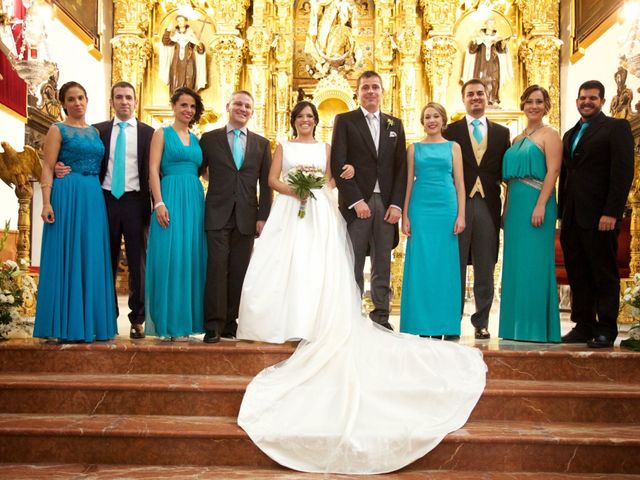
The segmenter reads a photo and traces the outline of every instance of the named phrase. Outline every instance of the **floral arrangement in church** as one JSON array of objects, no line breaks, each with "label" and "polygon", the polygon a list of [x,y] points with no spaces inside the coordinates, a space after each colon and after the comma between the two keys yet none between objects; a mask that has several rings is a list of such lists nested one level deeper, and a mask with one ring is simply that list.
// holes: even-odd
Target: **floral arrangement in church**
[{"label": "floral arrangement in church", "polygon": [[[623,296],[623,305],[629,305],[631,308],[633,319],[637,321],[640,316],[640,273],[636,273],[633,278],[633,284],[625,289]],[[621,342],[620,346],[633,350],[640,351],[640,323],[636,323],[629,331],[629,338]]]},{"label": "floral arrangement in church", "polygon": [[[0,265],[0,326],[6,326],[21,319],[20,309],[26,304],[33,302],[37,289],[36,285],[32,278],[20,269],[19,265],[14,261],[10,260],[5,260]],[[0,239],[0,251],[2,250],[8,238],[9,227],[8,221]]]},{"label": "floral arrangement in church", "polygon": [[304,218],[306,213],[306,206],[309,198],[316,199],[311,189],[317,189],[322,187],[325,183],[326,179],[322,170],[316,167],[308,166],[299,166],[291,169],[288,173],[286,179],[287,184],[291,186],[294,192],[301,200],[301,204],[298,213],[298,218]]}]

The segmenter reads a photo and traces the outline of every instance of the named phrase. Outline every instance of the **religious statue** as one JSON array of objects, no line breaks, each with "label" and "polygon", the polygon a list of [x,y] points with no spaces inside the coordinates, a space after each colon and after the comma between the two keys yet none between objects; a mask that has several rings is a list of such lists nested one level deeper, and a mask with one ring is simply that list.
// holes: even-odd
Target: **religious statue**
[{"label": "religious statue", "polygon": [[205,87],[207,82],[206,73],[206,58],[204,45],[197,37],[187,22],[187,18],[181,14],[176,17],[177,26],[174,30],[171,24],[168,25],[162,37],[162,44],[160,52],[159,72],[160,78],[168,84],[171,94],[179,87],[187,87],[197,91]]},{"label": "religious statue", "polygon": [[496,29],[494,20],[488,20],[480,30],[475,38],[470,41],[464,63],[462,82],[466,81],[472,78],[478,78],[485,82],[487,89],[487,100],[489,105],[495,105],[500,103],[499,89],[513,76],[512,64],[507,45],[507,38],[500,38]]},{"label": "religious statue", "polygon": [[310,0],[309,24],[305,48],[305,52],[311,56],[315,64],[309,66],[309,72],[314,76],[324,76],[329,73],[330,69],[345,66],[353,66],[358,60],[360,55],[355,47],[354,31],[356,27],[357,11],[350,0]]},{"label": "religious statue", "polygon": [[631,113],[631,104],[633,96],[632,90],[626,87],[627,70],[620,66],[614,75],[614,77],[617,87],[617,91],[611,102],[610,111],[612,117],[627,119]]}]

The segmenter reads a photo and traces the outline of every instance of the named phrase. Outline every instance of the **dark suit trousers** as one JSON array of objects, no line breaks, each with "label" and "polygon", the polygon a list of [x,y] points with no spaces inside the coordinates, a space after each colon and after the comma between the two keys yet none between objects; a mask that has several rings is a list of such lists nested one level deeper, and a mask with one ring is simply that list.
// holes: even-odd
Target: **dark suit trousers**
[{"label": "dark suit trousers", "polygon": [[493,221],[486,201],[478,193],[473,198],[467,198],[466,202],[465,215],[466,228],[459,236],[460,266],[461,274],[462,314],[464,309],[465,299],[466,276],[469,254],[471,254],[474,276],[474,286],[473,286],[476,311],[471,317],[471,324],[477,328],[488,328],[489,315],[494,295],[494,285],[495,255],[498,241]]},{"label": "dark suit trousers", "polygon": [[363,272],[367,251],[370,250],[371,266],[371,298],[375,309],[370,313],[370,317],[373,321],[382,325],[388,325],[390,301],[390,272],[391,258],[396,226],[383,221],[386,211],[380,194],[374,193],[368,203],[372,215],[367,219],[355,219],[349,223],[348,230],[354,251],[354,265],[356,281],[362,294],[364,291],[364,276]]},{"label": "dark suit trousers", "polygon": [[613,340],[617,337],[617,319],[619,307],[620,282],[616,259],[617,255],[617,239],[619,230],[607,231],[599,231],[595,229],[583,229],[576,225],[562,226],[560,238],[565,260],[565,265],[572,295],[571,320],[576,323],[576,329],[588,336],[604,335]]},{"label": "dark suit trousers", "polygon": [[204,326],[207,331],[212,331],[216,330],[222,334],[230,334],[235,335],[237,328],[236,320],[238,316],[239,306],[242,286],[253,248],[255,235],[245,235],[239,232],[236,225],[234,211],[226,225],[221,230],[206,230],[208,251],[204,301]]},{"label": "dark suit trousers", "polygon": [[122,237],[124,236],[125,248],[129,272],[129,298],[128,303],[130,310],[129,319],[132,324],[143,324],[145,317],[145,309],[144,300],[145,290],[144,285],[145,277],[146,255],[149,221],[149,197],[138,192],[127,192],[118,200],[107,190],[103,190],[108,217],[110,237],[111,260],[115,284],[119,263]]}]

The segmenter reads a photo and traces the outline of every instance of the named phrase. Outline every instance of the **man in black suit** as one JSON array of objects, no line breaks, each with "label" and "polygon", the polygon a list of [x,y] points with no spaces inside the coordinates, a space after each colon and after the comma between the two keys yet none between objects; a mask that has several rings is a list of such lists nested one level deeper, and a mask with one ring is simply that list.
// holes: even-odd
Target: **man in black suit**
[{"label": "man in black suit", "polygon": [[[381,77],[374,71],[366,71],[357,80],[357,94],[361,108],[335,116],[331,153],[331,170],[339,190],[339,207],[348,225],[349,234],[353,245],[355,260],[355,277],[362,294],[364,290],[364,264],[368,249],[371,257],[371,296],[374,306],[370,316],[374,322],[391,329],[389,322],[391,250],[397,245],[399,236],[397,224],[401,216],[407,182],[405,133],[400,119],[381,112],[380,108],[383,92]],[[340,176],[346,163],[355,167],[355,176],[351,179],[345,179]]]},{"label": "man in black suit", "polygon": [[[115,119],[95,124],[105,148],[105,154],[101,165],[100,178],[103,190],[109,223],[111,259],[115,283],[119,263],[122,237],[124,236],[125,248],[129,272],[129,319],[131,324],[130,338],[135,339],[145,338],[143,323],[145,319],[144,288],[146,256],[146,247],[151,210],[151,200],[148,181],[149,163],[149,148],[154,129],[135,118],[137,101],[134,87],[130,83],[122,81],[112,85],[110,103],[115,112]],[[58,161],[55,171],[58,177],[63,176],[70,172],[70,168]],[[116,155],[118,142],[124,146],[123,155]]]},{"label": "man in black suit", "polygon": [[[217,343],[221,337],[235,338],[242,283],[249,263],[255,236],[260,234],[270,211],[272,196],[268,181],[268,175],[271,162],[271,147],[267,139],[248,130],[247,125],[252,115],[254,100],[248,91],[235,91],[226,107],[230,119],[225,127],[205,133],[200,141],[204,157],[203,166],[208,167],[209,184],[205,205],[205,228],[207,236],[208,253],[204,305],[204,322],[205,332],[204,343]],[[259,182],[259,201],[257,188]]]},{"label": "man in black suit", "polygon": [[488,328],[489,315],[494,295],[494,271],[498,253],[501,209],[500,189],[503,155],[510,145],[510,134],[507,128],[488,120],[485,114],[487,100],[485,84],[481,80],[471,79],[462,86],[462,96],[466,111],[465,117],[449,125],[443,134],[446,138],[457,142],[461,146],[463,161],[464,181],[467,197],[465,211],[466,228],[459,236],[461,280],[462,284],[461,312],[464,312],[464,303],[467,265],[470,259],[473,266],[474,276],[474,293],[476,312],[470,317],[475,330],[475,339],[490,339]]},{"label": "man in black suit", "polygon": [[567,274],[572,294],[571,320],[577,324],[570,332],[562,337],[563,343],[585,343],[594,348],[612,347],[617,335],[617,319],[619,307],[620,281],[616,258],[619,227],[634,174],[634,141],[628,120],[609,118],[600,111],[605,102],[603,84],[595,79],[581,84],[576,104],[582,119],[563,136],[564,150],[559,189],[559,216],[562,222],[560,239],[563,250]]}]

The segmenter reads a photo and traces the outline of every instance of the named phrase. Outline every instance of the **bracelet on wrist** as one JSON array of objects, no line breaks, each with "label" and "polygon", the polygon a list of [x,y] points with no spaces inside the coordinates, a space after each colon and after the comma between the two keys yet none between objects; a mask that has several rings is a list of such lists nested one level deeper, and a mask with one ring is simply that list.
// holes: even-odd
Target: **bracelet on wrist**
[{"label": "bracelet on wrist", "polygon": [[166,207],[165,203],[162,201],[160,201],[154,204],[154,210],[161,206],[165,206]]},{"label": "bracelet on wrist", "polygon": [[41,189],[44,188],[52,188],[52,183],[41,183],[40,185]]}]

